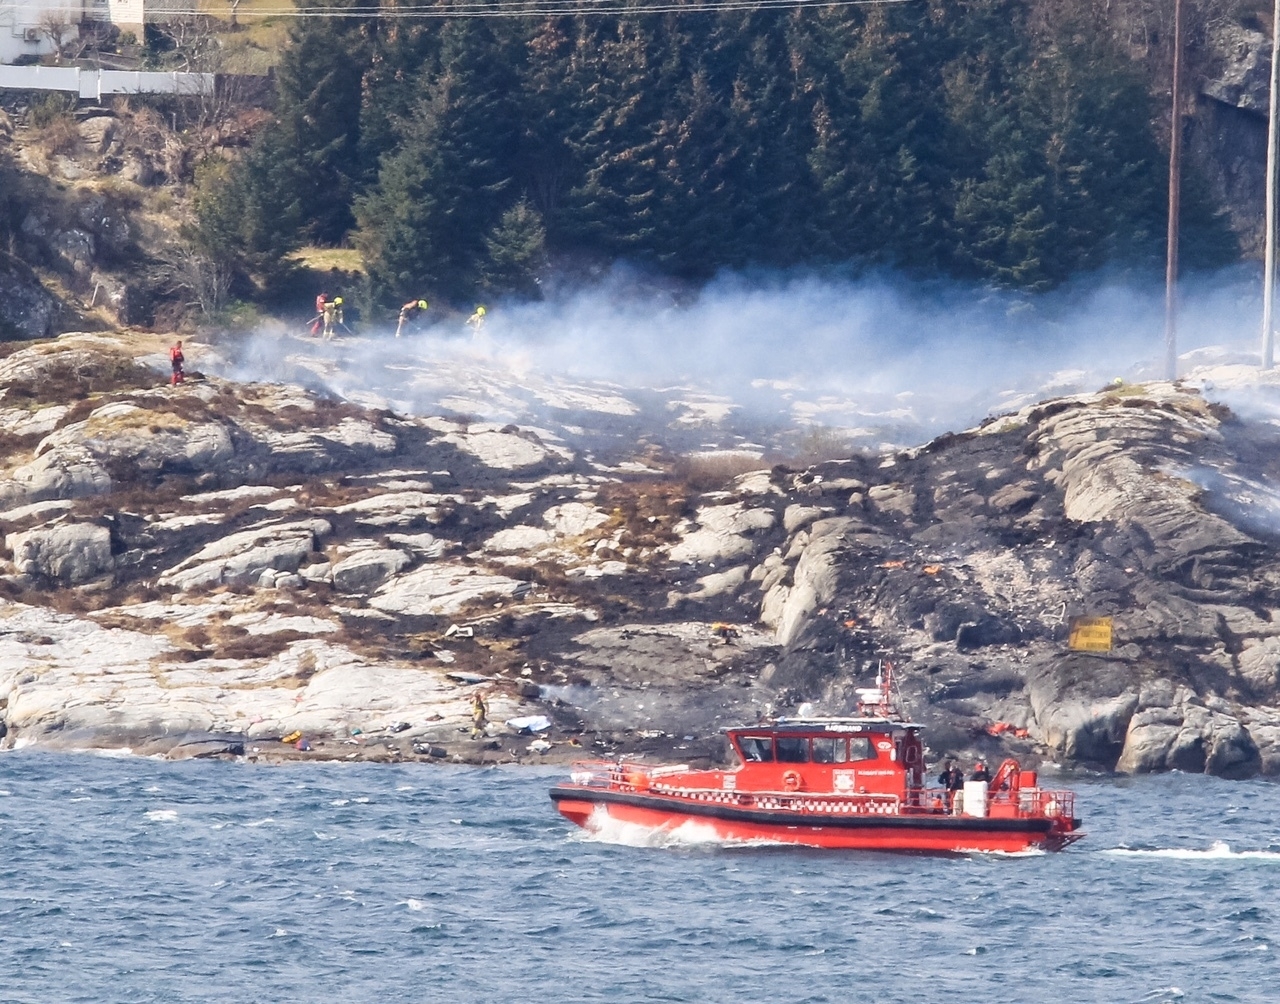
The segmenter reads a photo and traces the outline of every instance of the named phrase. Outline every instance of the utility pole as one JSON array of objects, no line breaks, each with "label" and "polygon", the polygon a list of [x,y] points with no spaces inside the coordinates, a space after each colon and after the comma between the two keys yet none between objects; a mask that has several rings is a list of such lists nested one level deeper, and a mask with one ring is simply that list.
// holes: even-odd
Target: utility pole
[{"label": "utility pole", "polygon": [[1177,375],[1177,335],[1176,324],[1180,198],[1182,122],[1181,98],[1182,86],[1182,16],[1183,0],[1174,0],[1174,24],[1172,88],[1171,141],[1170,156],[1165,315],[1166,378],[1173,381]]},{"label": "utility pole", "polygon": [[1276,229],[1277,197],[1276,186],[1278,134],[1280,130],[1280,119],[1277,115],[1277,106],[1280,99],[1280,0],[1275,0],[1273,21],[1272,63],[1271,67],[1266,191],[1266,223],[1264,267],[1263,316],[1261,359],[1261,369],[1268,370],[1274,366],[1274,326],[1273,315],[1276,278]]}]

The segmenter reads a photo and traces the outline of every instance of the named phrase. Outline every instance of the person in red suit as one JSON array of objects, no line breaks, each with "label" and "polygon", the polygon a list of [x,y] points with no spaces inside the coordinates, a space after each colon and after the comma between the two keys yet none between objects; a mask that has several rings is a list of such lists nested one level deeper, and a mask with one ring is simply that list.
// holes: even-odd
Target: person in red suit
[{"label": "person in red suit", "polygon": [[179,339],[170,349],[170,355],[172,371],[171,384],[175,385],[183,383],[185,378],[184,369],[185,358],[182,347],[182,343]]}]

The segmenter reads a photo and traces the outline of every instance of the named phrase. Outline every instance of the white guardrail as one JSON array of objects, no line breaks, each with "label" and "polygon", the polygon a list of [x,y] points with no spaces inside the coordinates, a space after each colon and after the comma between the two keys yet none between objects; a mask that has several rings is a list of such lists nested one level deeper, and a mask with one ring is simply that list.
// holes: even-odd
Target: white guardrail
[{"label": "white guardrail", "polygon": [[150,93],[188,95],[211,94],[215,86],[215,73],[104,70],[74,67],[26,66],[0,65],[0,89],[46,90],[76,93],[80,99],[100,100],[104,95]]}]

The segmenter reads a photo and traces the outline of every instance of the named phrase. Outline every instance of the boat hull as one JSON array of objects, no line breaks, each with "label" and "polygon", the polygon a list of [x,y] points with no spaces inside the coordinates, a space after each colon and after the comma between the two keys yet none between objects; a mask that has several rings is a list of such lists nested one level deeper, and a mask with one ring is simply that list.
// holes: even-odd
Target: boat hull
[{"label": "boat hull", "polygon": [[1059,850],[1079,835],[1057,831],[1051,820],[1043,818],[994,819],[947,815],[827,814],[770,809],[753,809],[713,803],[694,803],[670,796],[603,790],[568,785],[553,787],[550,796],[563,816],[578,825],[589,828],[598,812],[618,821],[668,831],[690,822],[711,828],[718,839],[728,842],[762,841],[820,848],[873,850],[939,854],[981,852],[1021,853],[1030,850]]}]

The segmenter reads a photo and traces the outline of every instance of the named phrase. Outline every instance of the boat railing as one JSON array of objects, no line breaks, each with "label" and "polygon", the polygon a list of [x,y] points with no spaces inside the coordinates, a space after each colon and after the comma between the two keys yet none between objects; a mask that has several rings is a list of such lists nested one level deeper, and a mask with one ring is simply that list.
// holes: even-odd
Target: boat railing
[{"label": "boat railing", "polygon": [[1018,793],[1020,812],[1032,815],[1073,820],[1075,813],[1074,806],[1075,796],[1073,792],[1065,790],[1054,790],[1035,789]]},{"label": "boat railing", "polygon": [[690,771],[689,765],[671,765],[655,766],[623,761],[579,761],[571,764],[570,775],[572,783],[585,787],[600,788],[612,788],[619,787],[637,790],[648,790],[658,779]]},{"label": "boat railing", "polygon": [[989,802],[990,806],[1003,805],[1011,805],[1015,807],[1017,815],[1021,817],[1037,817],[1074,819],[1074,793],[1066,790],[1054,790],[1035,788],[1024,788],[989,793]]},{"label": "boat railing", "polygon": [[734,788],[717,788],[667,784],[659,782],[651,787],[655,793],[699,800],[722,801],[745,805],[774,808],[778,807],[798,810],[827,811],[828,806],[834,804],[872,807],[877,812],[897,812],[902,800],[893,794],[753,789],[745,791]]},{"label": "boat railing", "polygon": [[[950,814],[952,809],[943,792],[933,789],[913,789],[908,791],[906,800],[888,793],[833,792],[784,790],[760,790],[740,791],[735,788],[696,786],[670,782],[676,777],[690,772],[688,765],[649,765],[628,761],[577,761],[570,766],[571,783],[582,787],[657,794],[699,801],[732,804],[736,806],[820,813],[843,812],[893,814]],[[1074,792],[1034,788],[1014,788],[988,793],[988,807],[994,814],[1065,820],[1069,829],[1074,816]]]}]

